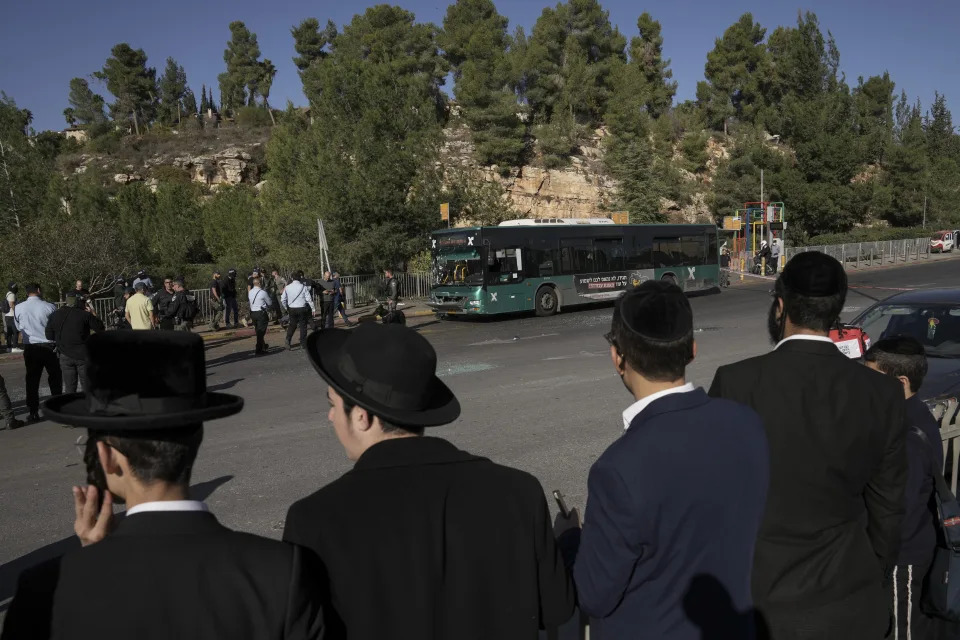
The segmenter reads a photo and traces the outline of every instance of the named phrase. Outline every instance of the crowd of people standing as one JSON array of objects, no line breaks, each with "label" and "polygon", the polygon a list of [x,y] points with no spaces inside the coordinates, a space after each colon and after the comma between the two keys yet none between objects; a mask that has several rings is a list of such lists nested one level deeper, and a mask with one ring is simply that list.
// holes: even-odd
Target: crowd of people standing
[{"label": "crowd of people standing", "polygon": [[[88,429],[85,460],[91,486],[74,489],[75,531],[85,547],[22,573],[2,638],[350,638],[354,639],[459,638],[534,639],[539,630],[563,625],[578,607],[591,619],[591,637],[610,639],[702,640],[923,639],[957,638],[958,603],[935,598],[950,578],[934,560],[939,542],[935,484],[942,484],[937,425],[915,395],[927,368],[922,344],[900,336],[877,341],[860,364],[841,353],[827,336],[844,307],[848,285],[842,264],[822,253],[807,252],[792,259],[777,278],[766,322],[773,351],[718,368],[708,392],[688,382],[686,369],[698,355],[691,304],[678,286],[647,281],[617,299],[607,338],[612,369],[631,399],[622,414],[623,430],[590,468],[585,518],[563,504],[552,524],[542,486],[533,476],[458,449],[429,431],[457,420],[462,410],[455,393],[437,375],[437,356],[429,340],[403,325],[364,323],[357,330],[314,330],[302,346],[325,388],[327,418],[354,469],[289,506],[281,543],[236,532],[220,525],[205,504],[187,498],[191,471],[203,438],[203,422],[238,413],[242,398],[205,390],[204,348],[198,336],[173,332],[109,332],[89,339],[90,390],[48,399],[43,408],[51,420]],[[267,314],[271,304],[259,278],[253,278],[253,312]],[[288,307],[306,286],[298,272],[286,286]],[[158,369],[149,376],[134,365],[145,353]],[[113,501],[126,502],[126,518],[115,524]],[[150,383],[153,402],[132,402]]]}]

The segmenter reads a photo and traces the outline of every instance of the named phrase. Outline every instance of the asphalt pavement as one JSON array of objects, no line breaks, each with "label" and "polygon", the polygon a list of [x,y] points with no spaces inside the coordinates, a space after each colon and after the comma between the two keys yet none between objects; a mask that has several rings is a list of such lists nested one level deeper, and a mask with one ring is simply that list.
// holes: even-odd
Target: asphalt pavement
[{"label": "asphalt pavement", "polygon": [[[452,387],[462,403],[462,417],[454,424],[427,431],[472,452],[535,474],[547,490],[562,489],[570,506],[584,506],[588,470],[593,461],[623,430],[621,411],[632,402],[613,369],[603,334],[610,328],[611,304],[566,311],[550,319],[526,315],[495,319],[438,320],[431,317],[411,317],[409,323],[430,340],[438,352],[440,376]],[[221,336],[207,344],[208,388],[244,396],[246,409],[237,416],[208,423],[194,477],[195,491],[226,525],[279,539],[288,505],[345,473],[351,466],[327,421],[326,388],[299,348],[284,352],[280,334],[270,333],[271,354],[254,358],[252,337]],[[12,591],[16,576],[23,567],[73,545],[71,485],[84,482],[85,472],[75,443],[81,431],[43,422],[15,431],[0,432],[0,612]],[[687,372],[691,382],[708,388],[717,366],[769,350],[765,327],[772,281],[748,276],[742,283],[735,276],[734,285],[720,293],[692,297],[698,356]],[[960,275],[960,260],[947,259],[853,273],[845,314],[848,319],[873,302],[901,290],[955,285]],[[5,358],[0,371],[23,418],[23,360]]]}]

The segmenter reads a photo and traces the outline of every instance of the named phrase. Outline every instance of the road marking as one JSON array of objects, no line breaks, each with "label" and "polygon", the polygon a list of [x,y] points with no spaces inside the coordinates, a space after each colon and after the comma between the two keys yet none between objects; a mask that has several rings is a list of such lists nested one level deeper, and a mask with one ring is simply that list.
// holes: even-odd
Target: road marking
[{"label": "road marking", "polygon": [[578,354],[567,355],[559,356],[549,357],[542,359],[545,361],[552,361],[572,359],[580,358],[585,357],[596,357],[601,356],[607,353],[606,351],[594,352],[582,351]]},{"label": "road marking", "polygon": [[471,343],[467,346],[484,346],[498,344],[510,344],[518,341],[542,338],[561,335],[558,333],[549,333],[535,336],[520,337],[518,336],[511,339],[494,339],[475,343]]},{"label": "road marking", "polygon": [[496,366],[488,363],[463,363],[465,364],[438,365],[437,371],[437,376],[442,378],[446,377],[491,370],[496,368]]},{"label": "road marking", "polygon": [[842,311],[843,313],[847,313],[859,311],[862,307],[858,306],[845,306]]}]

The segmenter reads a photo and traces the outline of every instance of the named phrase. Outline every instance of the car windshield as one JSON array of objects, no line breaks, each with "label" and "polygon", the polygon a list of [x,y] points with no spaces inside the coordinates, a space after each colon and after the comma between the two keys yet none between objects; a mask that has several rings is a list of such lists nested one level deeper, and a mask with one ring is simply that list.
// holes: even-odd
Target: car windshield
[{"label": "car windshield", "polygon": [[434,255],[434,285],[483,285],[483,265],[480,254],[476,249],[448,252],[440,252]]},{"label": "car windshield", "polygon": [[873,341],[883,338],[901,335],[913,337],[923,345],[929,357],[960,358],[960,303],[954,305],[946,304],[880,304],[869,310],[858,324]]},{"label": "car windshield", "polygon": [[935,240],[939,240],[943,238],[944,234],[945,233],[940,232],[936,233],[931,236],[931,239]]}]

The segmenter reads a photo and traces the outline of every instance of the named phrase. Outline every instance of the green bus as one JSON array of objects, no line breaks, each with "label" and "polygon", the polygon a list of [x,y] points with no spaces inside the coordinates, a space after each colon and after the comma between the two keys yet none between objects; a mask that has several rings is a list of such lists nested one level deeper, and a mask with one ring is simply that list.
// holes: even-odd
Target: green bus
[{"label": "green bus", "polygon": [[533,310],[540,316],[553,315],[563,308],[617,298],[628,288],[650,279],[671,281],[687,292],[718,288],[719,283],[718,228],[711,224],[667,225],[616,225],[605,219],[592,219],[587,224],[572,220],[550,220],[554,224],[529,221],[512,221],[496,227],[455,228],[435,231],[431,237],[434,281],[428,305],[438,314],[488,315]]}]

